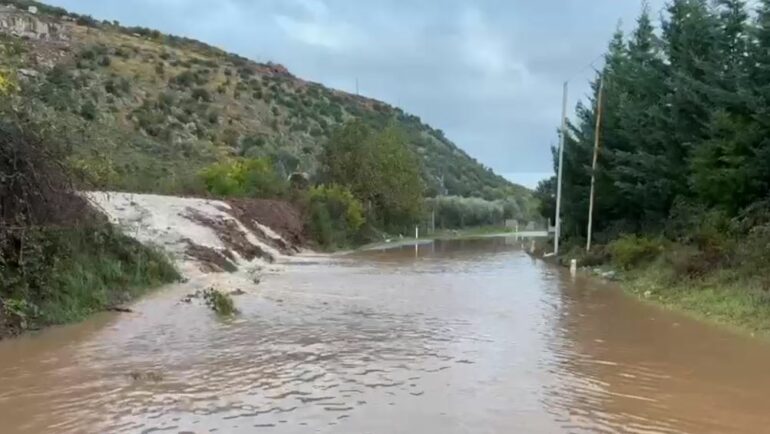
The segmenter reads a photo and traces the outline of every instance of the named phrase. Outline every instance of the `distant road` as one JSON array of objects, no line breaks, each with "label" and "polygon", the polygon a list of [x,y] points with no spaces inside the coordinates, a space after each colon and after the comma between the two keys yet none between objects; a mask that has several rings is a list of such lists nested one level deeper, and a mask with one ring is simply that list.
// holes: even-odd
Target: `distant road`
[{"label": "distant road", "polygon": [[543,230],[544,231],[522,231],[514,233],[512,233],[509,235],[517,236],[525,238],[531,238],[548,237],[549,233],[547,231]]}]

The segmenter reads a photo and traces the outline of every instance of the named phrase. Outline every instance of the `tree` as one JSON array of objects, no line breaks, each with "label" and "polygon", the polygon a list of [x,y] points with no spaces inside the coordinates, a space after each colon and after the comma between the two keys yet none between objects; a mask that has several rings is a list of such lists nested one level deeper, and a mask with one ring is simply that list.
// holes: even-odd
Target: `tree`
[{"label": "tree", "polygon": [[321,170],[321,178],[324,182],[341,185],[349,189],[373,214],[374,219],[388,229],[398,230],[415,222],[421,215],[423,185],[418,161],[408,148],[403,134],[392,126],[378,132],[374,131],[361,121],[352,121],[335,131],[325,145],[320,156]]},{"label": "tree", "polygon": [[543,218],[553,220],[555,216],[556,194],[556,184],[557,180],[555,176],[545,180],[541,180],[535,189],[534,196],[538,201],[538,212]]}]

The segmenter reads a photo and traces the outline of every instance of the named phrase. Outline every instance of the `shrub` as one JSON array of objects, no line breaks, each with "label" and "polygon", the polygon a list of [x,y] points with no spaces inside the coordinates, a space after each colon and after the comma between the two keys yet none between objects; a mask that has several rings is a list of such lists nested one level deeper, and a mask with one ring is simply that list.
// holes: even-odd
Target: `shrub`
[{"label": "shrub", "polygon": [[613,263],[617,266],[623,269],[628,269],[634,266],[653,259],[662,252],[663,248],[661,241],[635,235],[625,235],[607,245]]},{"label": "shrub", "polygon": [[220,196],[251,197],[277,197],[283,195],[287,188],[286,181],[277,175],[270,161],[264,158],[238,158],[214,164],[203,170],[200,175],[209,193]]},{"label": "shrub", "polygon": [[313,187],[309,192],[308,231],[318,245],[327,248],[338,247],[348,245],[357,239],[360,231],[365,222],[363,205],[353,195],[349,190],[338,185]]},{"label": "shrub", "polygon": [[212,101],[212,97],[208,90],[204,88],[200,87],[196,88],[192,91],[192,98],[198,101],[206,102],[210,102]]},{"label": "shrub", "polygon": [[81,107],[80,113],[83,118],[89,120],[94,120],[97,115],[97,109],[95,105],[92,101],[86,101]]},{"label": "shrub", "polygon": [[235,307],[232,299],[229,295],[225,294],[218,290],[213,288],[209,288],[203,292],[203,298],[206,305],[214,311],[218,315],[227,317],[238,313]]},{"label": "shrub", "polygon": [[171,84],[174,84],[181,87],[190,87],[197,83],[198,83],[198,77],[196,77],[196,74],[191,71],[187,70],[174,77],[170,80]]}]

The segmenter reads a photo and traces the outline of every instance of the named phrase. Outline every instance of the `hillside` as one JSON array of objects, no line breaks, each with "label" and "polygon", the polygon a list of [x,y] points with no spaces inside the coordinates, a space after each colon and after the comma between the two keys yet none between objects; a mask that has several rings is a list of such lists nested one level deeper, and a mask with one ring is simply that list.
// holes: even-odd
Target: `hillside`
[{"label": "hillside", "polygon": [[443,132],[422,123],[420,119],[388,104],[330,89],[294,76],[279,64],[257,63],[193,40],[166,35],[144,28],[129,28],[25,0],[0,1],[0,68],[25,88],[30,100],[37,102],[53,124],[75,136],[72,165],[87,173],[96,187],[182,194],[195,189],[196,173],[206,165],[231,155],[271,158],[283,174],[299,171],[315,174],[320,147],[337,125],[356,117],[378,128],[393,122],[406,132],[410,145],[421,159],[427,197],[439,194],[482,197],[489,200],[516,197],[522,209],[529,208],[530,191],[510,183],[469,156],[445,137]]}]

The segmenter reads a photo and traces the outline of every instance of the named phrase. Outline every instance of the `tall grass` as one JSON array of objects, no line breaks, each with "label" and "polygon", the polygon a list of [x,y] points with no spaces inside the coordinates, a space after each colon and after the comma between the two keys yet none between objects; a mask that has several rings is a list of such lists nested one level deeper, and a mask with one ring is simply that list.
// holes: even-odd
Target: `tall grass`
[{"label": "tall grass", "polygon": [[150,288],[179,279],[179,275],[166,257],[158,251],[144,246],[106,224],[66,230],[40,230],[24,237],[35,248],[25,250],[22,258],[4,258],[0,272],[5,282],[12,283],[0,289],[0,302],[5,308],[6,320],[11,327],[34,327],[80,320],[93,313],[114,305],[127,302],[143,294]]}]

